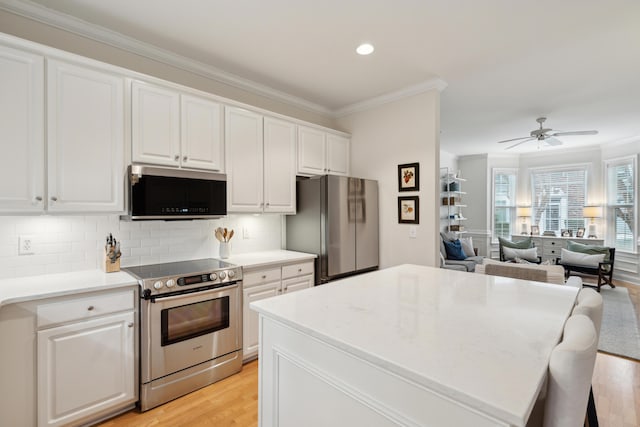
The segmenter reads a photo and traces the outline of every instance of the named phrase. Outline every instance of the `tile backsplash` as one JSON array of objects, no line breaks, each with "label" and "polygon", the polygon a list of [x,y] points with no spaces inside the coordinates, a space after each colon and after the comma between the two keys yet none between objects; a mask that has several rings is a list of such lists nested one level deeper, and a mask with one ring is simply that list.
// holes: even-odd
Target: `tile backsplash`
[{"label": "tile backsplash", "polygon": [[[248,215],[230,215],[224,219],[185,221],[121,221],[117,215],[57,216],[0,216],[0,279],[51,273],[58,273],[98,268],[102,259],[106,236],[110,233],[121,243],[122,256],[121,267],[146,264],[214,257],[219,257],[219,244],[213,234],[214,228],[223,227],[234,230],[234,236],[231,242],[231,254],[283,248],[283,233],[282,216],[273,214]],[[21,237],[31,240],[31,255],[19,255],[19,241]]]}]

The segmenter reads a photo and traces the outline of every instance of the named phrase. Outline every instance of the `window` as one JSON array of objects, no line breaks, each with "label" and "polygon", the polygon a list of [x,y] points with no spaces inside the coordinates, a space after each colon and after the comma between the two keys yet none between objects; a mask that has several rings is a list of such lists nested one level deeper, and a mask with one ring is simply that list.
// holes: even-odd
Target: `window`
[{"label": "window", "polygon": [[614,245],[616,249],[634,252],[636,251],[635,239],[636,229],[635,207],[636,181],[635,174],[636,166],[634,157],[606,161],[606,188],[607,210],[606,214],[608,230],[610,230],[607,240],[609,244]]},{"label": "window", "polygon": [[533,169],[531,173],[532,185],[532,197],[533,225],[538,225],[541,231],[554,231],[559,236],[562,229],[573,230],[574,236],[579,228],[584,226],[583,210],[586,200],[587,168],[581,165],[549,169]]},{"label": "window", "polygon": [[517,169],[493,169],[493,238],[497,239],[498,237],[509,238],[513,233],[515,222],[516,193]]}]

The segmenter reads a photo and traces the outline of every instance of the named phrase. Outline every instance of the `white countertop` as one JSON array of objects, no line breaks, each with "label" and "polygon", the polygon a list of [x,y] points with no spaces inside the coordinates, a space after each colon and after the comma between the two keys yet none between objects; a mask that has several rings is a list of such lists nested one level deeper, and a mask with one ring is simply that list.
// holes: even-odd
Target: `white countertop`
[{"label": "white countertop", "polygon": [[551,350],[560,340],[565,322],[573,308],[578,288],[411,265],[404,265],[352,277],[301,291],[251,303],[251,308],[268,317],[273,318],[438,392],[458,402],[515,425],[525,424],[546,375]]},{"label": "white countertop", "polygon": [[275,250],[271,251],[264,251],[233,255],[226,259],[224,261],[239,265],[240,265],[244,268],[254,268],[263,267],[271,265],[311,260],[315,259],[317,255],[313,254],[284,250]]},{"label": "white countertop", "polygon": [[137,285],[136,279],[124,272],[106,273],[98,269],[74,272],[42,275],[5,279],[0,280],[0,307],[8,304],[85,292]]}]

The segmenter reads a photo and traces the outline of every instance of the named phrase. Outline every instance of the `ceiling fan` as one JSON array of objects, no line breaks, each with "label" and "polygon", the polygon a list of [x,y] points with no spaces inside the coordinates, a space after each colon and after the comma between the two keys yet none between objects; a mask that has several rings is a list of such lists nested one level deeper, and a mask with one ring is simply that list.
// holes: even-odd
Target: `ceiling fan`
[{"label": "ceiling fan", "polygon": [[540,143],[544,142],[546,144],[550,146],[557,146],[563,144],[560,140],[554,137],[559,136],[586,135],[594,135],[598,134],[598,130],[574,131],[569,131],[565,132],[555,131],[550,128],[543,128],[543,124],[546,120],[546,117],[540,117],[535,120],[540,124],[540,128],[531,131],[529,136],[499,141],[497,143],[504,143],[518,141],[520,141],[506,148],[507,150],[515,147],[530,141],[536,140]]}]

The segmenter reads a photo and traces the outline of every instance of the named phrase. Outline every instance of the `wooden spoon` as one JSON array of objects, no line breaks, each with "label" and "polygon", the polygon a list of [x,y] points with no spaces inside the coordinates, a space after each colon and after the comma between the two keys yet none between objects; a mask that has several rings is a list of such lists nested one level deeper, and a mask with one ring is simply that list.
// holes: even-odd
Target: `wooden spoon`
[{"label": "wooden spoon", "polygon": [[227,241],[228,242],[230,241],[234,234],[234,230],[232,229],[229,234]]}]

